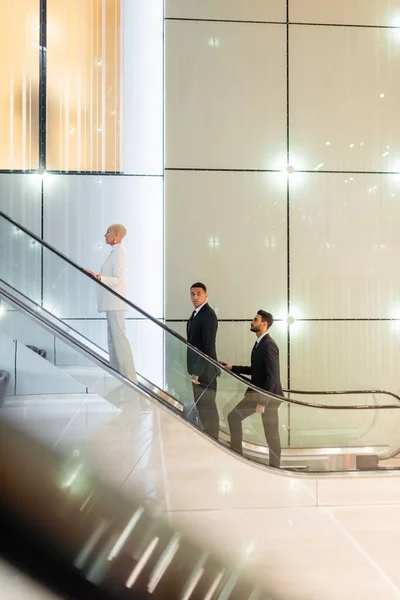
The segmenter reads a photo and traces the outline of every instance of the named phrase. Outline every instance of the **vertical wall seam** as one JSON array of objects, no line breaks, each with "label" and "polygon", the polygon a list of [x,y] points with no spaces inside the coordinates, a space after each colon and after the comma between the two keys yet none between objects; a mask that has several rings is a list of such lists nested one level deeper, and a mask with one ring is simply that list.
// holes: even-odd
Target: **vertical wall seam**
[{"label": "vertical wall seam", "polygon": [[[289,0],[286,3],[286,86],[287,84],[286,94],[286,165],[289,166],[290,156],[290,114],[289,110],[290,106],[289,89]],[[286,234],[287,252],[287,314],[289,317],[290,311],[290,186],[289,175],[287,175],[286,194],[286,216],[287,224]],[[291,352],[290,349],[290,326],[287,322],[287,387],[289,391],[291,386],[290,367]],[[291,437],[290,406],[288,403],[288,444],[290,447]]]}]

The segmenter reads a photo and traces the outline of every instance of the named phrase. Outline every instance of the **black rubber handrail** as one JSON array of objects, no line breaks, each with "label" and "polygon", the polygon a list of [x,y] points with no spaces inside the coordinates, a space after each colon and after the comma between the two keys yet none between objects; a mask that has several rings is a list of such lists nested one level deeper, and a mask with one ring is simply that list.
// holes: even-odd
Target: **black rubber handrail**
[{"label": "black rubber handrail", "polygon": [[[322,392],[301,390],[303,391],[289,390],[283,390],[288,393],[297,393],[307,395],[320,395],[381,394],[387,395],[393,397],[398,401],[398,405],[375,406],[365,405],[348,405],[344,406],[324,405],[299,401],[277,395],[257,387],[246,378],[236,374],[225,368],[219,363],[193,346],[182,336],[151,315],[122,296],[100,281],[94,278],[86,272],[83,268],[25,227],[16,222],[2,211],[0,211],[0,217],[18,229],[22,231],[42,246],[90,279],[96,284],[101,286],[111,294],[142,315],[147,319],[177,339],[205,360],[237,380],[242,382],[245,381],[249,388],[262,395],[290,403],[316,408],[322,408],[342,410],[353,409],[369,409],[400,408],[400,397],[393,393],[385,391],[363,390],[335,391],[326,391]],[[99,348],[93,341],[87,340],[92,344],[96,345]],[[47,312],[43,307],[40,307],[42,311]],[[89,339],[80,334],[85,340]]]}]

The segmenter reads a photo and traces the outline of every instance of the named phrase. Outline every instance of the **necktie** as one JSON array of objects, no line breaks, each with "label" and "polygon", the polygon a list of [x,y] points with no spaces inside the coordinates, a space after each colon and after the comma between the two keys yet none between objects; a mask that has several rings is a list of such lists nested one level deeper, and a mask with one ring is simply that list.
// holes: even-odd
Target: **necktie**
[{"label": "necktie", "polygon": [[257,340],[254,345],[252,351],[252,355],[253,353],[257,347],[258,343]]},{"label": "necktie", "polygon": [[195,309],[190,317],[188,322],[187,325],[188,330],[189,330],[194,317],[195,317],[196,312]]}]

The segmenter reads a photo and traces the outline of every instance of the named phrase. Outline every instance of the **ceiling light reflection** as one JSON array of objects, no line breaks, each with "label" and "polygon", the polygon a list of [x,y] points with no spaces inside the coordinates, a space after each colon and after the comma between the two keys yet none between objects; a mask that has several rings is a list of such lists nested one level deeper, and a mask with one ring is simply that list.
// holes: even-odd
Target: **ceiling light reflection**
[{"label": "ceiling light reflection", "polygon": [[225,478],[220,481],[219,488],[223,493],[228,493],[231,491],[232,491],[233,486],[231,480]]}]

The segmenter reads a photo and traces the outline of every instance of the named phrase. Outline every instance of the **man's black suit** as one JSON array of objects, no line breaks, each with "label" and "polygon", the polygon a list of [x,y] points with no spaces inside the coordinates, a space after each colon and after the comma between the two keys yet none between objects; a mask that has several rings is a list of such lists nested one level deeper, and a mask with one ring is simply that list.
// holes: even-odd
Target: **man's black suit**
[{"label": "man's black suit", "polygon": [[[195,401],[204,430],[211,436],[218,440],[219,428],[219,417],[215,400],[217,388],[216,380],[218,369],[213,365],[204,359],[192,350],[188,349],[187,354],[187,369],[189,374],[198,376],[200,385],[193,384],[193,391]],[[217,317],[214,310],[206,302],[195,316],[192,315],[187,324],[187,339],[189,343],[201,351],[215,360],[217,360],[216,348],[216,336],[218,325]]]},{"label": "man's black suit", "polygon": [[[257,404],[265,405],[265,409],[261,416],[267,443],[269,447],[269,464],[276,467],[280,466],[281,447],[279,433],[278,409],[281,401],[265,397],[248,387],[244,399],[228,414],[228,420],[231,437],[231,448],[242,455],[242,420],[255,413]],[[251,366],[232,366],[232,372],[238,374],[251,375],[251,381],[255,386],[277,395],[283,396],[283,392],[280,379],[279,350],[276,342],[267,333],[253,348],[251,356]]]}]

